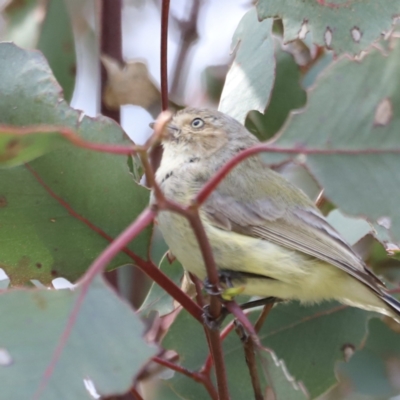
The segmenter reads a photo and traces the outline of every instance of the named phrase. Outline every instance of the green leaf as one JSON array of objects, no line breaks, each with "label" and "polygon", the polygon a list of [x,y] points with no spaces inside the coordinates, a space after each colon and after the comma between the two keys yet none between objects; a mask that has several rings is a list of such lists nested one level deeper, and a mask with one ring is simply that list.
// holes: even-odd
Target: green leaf
[{"label": "green leaf", "polygon": [[9,167],[23,164],[59,147],[67,142],[65,138],[58,133],[57,128],[45,127],[35,127],[21,128],[19,129],[12,126],[0,125],[0,167]]},{"label": "green leaf", "polygon": [[[108,238],[116,237],[148,205],[149,191],[133,181],[128,169],[126,157],[94,152],[71,146],[65,146],[36,160],[29,165],[0,171],[0,241],[1,245],[0,264],[10,278],[12,284],[22,284],[32,279],[37,279],[46,284],[56,277],[61,276],[73,281],[80,277],[96,257],[109,243]],[[77,131],[85,140],[109,143],[129,144],[122,129],[111,120],[103,117],[92,119],[69,107],[60,96],[60,90],[43,56],[39,52],[23,50],[10,43],[0,44],[0,107],[0,122],[18,127],[33,124],[61,125]],[[146,257],[152,229],[148,228],[129,245],[129,249],[135,251],[140,257]],[[133,261],[123,252],[110,263],[109,268],[115,268]]]},{"label": "green leaf", "polygon": [[300,383],[296,382],[294,378],[290,375],[284,362],[278,359],[274,352],[268,349],[259,352],[262,358],[261,362],[263,371],[267,382],[271,385],[267,390],[275,395],[275,399],[290,400],[302,400],[309,399],[309,397],[305,390]]},{"label": "green leaf", "polygon": [[264,112],[269,100],[275,76],[274,43],[272,33],[272,20],[268,20],[261,22],[258,21],[256,12],[253,8],[243,17],[238,26],[233,37],[231,47],[232,51],[236,51],[233,63],[227,75],[224,87],[221,96],[219,110],[230,115],[244,124],[247,113],[251,110],[256,110]]},{"label": "green leaf", "polygon": [[[400,87],[400,41],[396,39],[393,43],[393,50],[386,56],[377,50],[372,51],[359,62],[344,58],[337,61],[320,76],[313,90],[309,91],[309,102],[304,112],[292,116],[282,133],[272,145],[311,152],[306,159],[307,166],[325,191],[325,195],[347,215],[367,217],[372,223],[385,216],[394,240],[400,241],[400,217],[397,199],[400,198],[398,172],[400,168]],[[269,154],[268,159],[272,162],[283,161],[287,156]],[[312,154],[313,151],[324,150],[327,154]]]},{"label": "green leaf", "polygon": [[277,305],[269,315],[259,334],[262,344],[275,352],[278,358],[283,360],[291,374],[296,380],[302,382],[312,398],[316,398],[337,383],[334,368],[336,361],[343,359],[342,347],[346,344],[351,344],[356,348],[361,344],[366,334],[367,320],[372,314],[359,309],[342,306],[332,302],[311,306],[302,306],[295,301],[288,304]]},{"label": "green leaf", "polygon": [[331,49],[337,54],[343,53],[358,54],[380,38],[382,33],[390,30],[394,22],[395,17],[400,13],[400,3],[396,0],[387,0],[383,2],[378,2],[374,0],[353,1],[343,0],[331,0],[321,4],[316,0],[299,1],[295,0],[259,0],[257,4],[258,15],[261,20],[272,17],[278,17],[282,19],[284,26],[284,39],[285,43],[304,37],[307,31],[311,32],[314,43]]},{"label": "green leaf", "polygon": [[276,40],[275,50],[276,60],[276,76],[271,96],[270,102],[264,114],[257,111],[250,111],[246,120],[246,127],[262,141],[270,139],[283,125],[291,110],[303,107],[306,101],[306,94],[300,83],[301,74],[299,67],[290,53],[282,50],[280,43]]},{"label": "green leaf", "polygon": [[[301,306],[297,301],[286,304],[279,304],[273,308],[259,334],[263,346],[273,351],[280,360],[286,365],[288,373],[293,379],[284,376],[282,366],[276,365],[271,354],[260,353],[261,359],[267,362],[267,372],[274,382],[277,390],[281,390],[287,395],[280,395],[279,400],[304,398],[303,392],[292,388],[298,386],[297,382],[302,382],[312,398],[316,398],[337,383],[334,371],[335,361],[343,359],[342,346],[350,343],[357,347],[361,344],[366,334],[367,319],[373,314],[358,309],[342,306],[335,303],[326,303],[316,306]],[[167,334],[162,344],[164,348],[177,351],[183,366],[191,370],[198,370],[204,363],[208,350],[202,327],[185,312],[181,312]],[[233,399],[253,398],[252,389],[241,343],[234,331],[224,341],[224,348],[230,392]],[[166,383],[183,398],[200,400],[208,398],[202,387],[178,373]],[[251,312],[250,319],[254,322],[259,313]],[[266,374],[259,374],[265,386]]]},{"label": "green leaf", "polygon": [[388,398],[400,393],[399,386],[393,378],[397,375],[400,365],[400,349],[399,334],[393,331],[381,321],[376,318],[370,321],[368,339],[363,347],[360,351],[356,351],[348,363],[340,363],[338,367],[338,372],[341,380],[344,379],[350,381],[355,391],[361,394],[366,394]]},{"label": "green leaf", "polygon": [[69,0],[51,0],[47,6],[47,13],[42,28],[37,48],[43,52],[52,70],[55,77],[63,89],[65,99],[69,101],[71,100],[74,88],[76,73],[76,59],[74,39],[72,29],[69,13],[64,2]]},{"label": "green leaf", "polygon": [[[208,346],[203,327],[189,315],[186,311],[182,310],[168,331],[162,342],[162,347],[169,350],[175,350],[180,356],[180,363],[191,371],[195,371],[203,365],[208,353]],[[176,393],[177,397],[187,400],[209,400],[209,396],[203,385],[197,383],[193,380],[181,374],[175,373],[172,379],[166,380],[166,385]]]},{"label": "green leaf", "polygon": [[[143,338],[144,326],[129,306],[124,302],[107,286],[102,278],[96,278],[86,294],[76,321],[62,351],[51,376],[40,397],[41,400],[67,399],[93,399],[85,388],[84,380],[91,380],[97,392],[102,395],[120,394],[128,391],[136,374],[140,371],[144,363],[158,351],[155,347],[148,345]],[[79,286],[72,290],[9,290],[1,294],[0,311],[2,318],[0,331],[2,358],[0,377],[2,384],[0,399],[31,400],[40,387],[66,325],[72,309],[77,300],[82,294]]]},{"label": "green leaf", "polygon": [[[148,316],[151,311],[157,311],[160,317],[161,316],[168,314],[174,310],[174,299],[162,288],[157,284],[154,281],[146,298],[138,311],[144,316]],[[165,254],[160,264],[159,268],[163,272],[179,286],[183,275],[183,268],[179,261],[175,259],[172,263],[168,260],[167,254]]]}]

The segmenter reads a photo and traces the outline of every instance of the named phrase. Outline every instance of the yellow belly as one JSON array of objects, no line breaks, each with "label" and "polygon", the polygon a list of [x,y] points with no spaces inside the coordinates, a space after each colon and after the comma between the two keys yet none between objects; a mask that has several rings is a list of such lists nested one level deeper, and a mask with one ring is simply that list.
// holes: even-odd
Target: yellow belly
[{"label": "yellow belly", "polygon": [[[295,299],[308,303],[319,302],[325,300],[334,299],[346,304],[385,313],[389,313],[383,302],[369,289],[348,274],[336,267],[325,262],[296,251],[255,238],[217,228],[203,221],[207,236],[211,244],[216,265],[220,269],[243,272],[265,276],[267,279],[257,278],[247,278],[243,281],[234,283],[244,287],[243,295],[266,297],[272,296],[282,299]],[[202,279],[206,278],[206,272],[201,254],[195,237],[189,224],[185,218],[179,215],[163,211],[158,217],[159,225],[165,239],[172,252],[182,264],[185,269]]]}]

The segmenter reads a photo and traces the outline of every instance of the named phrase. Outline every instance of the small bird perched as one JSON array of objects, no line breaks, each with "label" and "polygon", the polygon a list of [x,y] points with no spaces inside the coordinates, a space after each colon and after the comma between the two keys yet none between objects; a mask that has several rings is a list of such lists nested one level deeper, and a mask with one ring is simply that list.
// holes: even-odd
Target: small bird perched
[{"label": "small bird perched", "polygon": [[[400,321],[400,303],[388,294],[384,285],[354,252],[329,223],[306,195],[278,174],[265,166],[256,154],[242,161],[225,177],[200,208],[200,215],[219,271],[236,287],[243,287],[243,294],[282,299],[296,299],[306,303],[311,303],[334,299],[344,304],[382,313]],[[229,160],[241,151],[259,143],[258,139],[236,120],[218,111],[190,108],[177,112],[167,127],[168,133],[163,143],[164,151],[160,167],[156,174],[156,179],[166,197],[187,206],[205,183]],[[164,210],[158,216],[158,224],[171,251],[188,271],[202,279],[206,278],[206,270],[196,238],[188,221],[183,216]]]}]

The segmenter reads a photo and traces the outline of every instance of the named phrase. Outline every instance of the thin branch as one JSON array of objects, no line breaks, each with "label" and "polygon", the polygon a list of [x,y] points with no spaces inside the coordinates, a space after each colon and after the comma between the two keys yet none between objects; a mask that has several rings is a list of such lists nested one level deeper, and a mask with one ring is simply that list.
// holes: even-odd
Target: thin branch
[{"label": "thin branch", "polygon": [[218,388],[219,400],[229,400],[230,398],[228,387],[226,369],[224,359],[222,346],[222,342],[220,336],[219,331],[209,329],[208,331],[209,341],[211,345],[211,351],[214,364]]},{"label": "thin branch", "polygon": [[152,209],[146,208],[129,227],[122,232],[99,256],[92,264],[83,277],[78,281],[78,285],[82,285],[83,288],[90,284],[97,275],[102,272],[111,260],[118,254],[121,249],[125,247],[149,225],[153,221],[156,214]]},{"label": "thin branch", "polygon": [[80,310],[91,283],[95,277],[103,272],[107,264],[132,240],[148,225],[153,221],[155,214],[151,209],[147,208],[141,214],[134,222],[108,246],[92,264],[82,279],[78,282],[79,292],[77,299],[68,318],[66,327],[63,332],[50,361],[45,371],[39,387],[33,397],[34,400],[38,400],[52,375],[55,367],[60,357],[78,316]]},{"label": "thin branch", "polygon": [[[353,149],[333,148],[327,149],[323,149],[307,147],[296,147],[290,148],[275,146],[271,144],[258,144],[239,153],[225,164],[207,183],[200,191],[196,197],[196,202],[201,204],[209,195],[209,194],[232,169],[243,160],[260,152],[287,154],[324,155],[369,155],[392,154],[400,154],[400,148],[391,148],[379,149],[375,148]],[[126,145],[128,146],[85,141],[76,132],[69,128],[61,126],[47,125],[36,125],[18,128],[14,126],[0,124],[0,137],[3,135],[9,135],[20,136],[43,133],[59,133],[76,146],[90,150],[112,154],[123,155],[128,155],[135,154],[150,146],[154,146],[162,137],[162,131],[155,136],[151,135],[149,145],[142,146]],[[162,113],[159,118],[168,120],[172,114],[170,113]]]},{"label": "thin branch", "polygon": [[[111,57],[121,63],[123,63],[122,50],[122,35],[121,16],[122,0],[101,0],[100,41],[100,54]],[[113,119],[119,123],[120,121],[120,110],[110,110],[101,98],[101,114],[102,114]],[[101,61],[99,60],[101,71],[101,93],[103,94],[107,81],[107,73]]]},{"label": "thin branch", "polygon": [[135,400],[144,400],[144,399],[140,394],[135,387],[132,387],[130,390],[130,392]]},{"label": "thin branch", "polygon": [[139,257],[139,260],[136,260],[136,265],[140,268],[153,280],[161,287],[172,297],[183,306],[183,308],[193,316],[198,322],[203,323],[203,310],[184,292],[167,276],[155,265],[151,262],[142,260]]},{"label": "thin branch", "polygon": [[228,302],[224,302],[225,307],[231,312],[242,325],[253,339],[257,346],[260,346],[260,342],[258,337],[256,331],[251,323],[248,319],[247,316],[236,302],[232,301],[226,301]]},{"label": "thin branch", "polygon": [[[213,363],[212,355],[208,353],[208,355],[202,368],[201,367],[201,372],[202,372],[208,375],[210,374]],[[230,332],[234,330],[234,321],[232,321],[228,324],[227,324],[220,334],[220,337],[222,341],[228,336]]]},{"label": "thin branch", "polygon": [[[219,283],[219,279],[217,267],[215,263],[211,246],[209,242],[203,225],[199,216],[198,211],[187,214],[183,213],[189,220],[198,242],[202,253],[207,272],[207,276],[210,284],[214,292],[217,293],[220,291]],[[219,299],[215,296],[211,296],[210,305],[210,311],[211,317],[216,319],[220,316],[221,312],[221,303]]]},{"label": "thin branch", "polygon": [[[150,176],[150,182],[152,183],[159,210],[165,210],[178,213],[186,217],[190,223],[197,239],[202,253],[210,283],[215,290],[219,292],[219,281],[218,274],[211,248],[197,210],[193,208],[186,208],[167,199],[159,188],[153,176],[151,176],[152,172],[147,162],[146,167]],[[223,355],[222,344],[218,331],[213,331],[207,327],[207,332],[216,369],[216,374],[218,386],[219,400],[225,400],[229,399],[226,371]],[[217,297],[212,295],[210,303],[210,314],[213,319],[218,319],[221,311],[221,303]],[[144,161],[148,154],[143,154]]]},{"label": "thin branch", "polygon": [[168,62],[167,58],[168,46],[168,30],[169,14],[170,0],[162,0],[161,21],[161,35],[160,58],[160,66],[161,90],[162,110],[164,111],[168,109]]},{"label": "thin branch", "polygon": [[339,149],[341,148],[324,149],[301,147],[286,148],[272,145],[273,144],[258,144],[239,153],[231,159],[204,185],[195,198],[193,204],[198,206],[204,202],[212,192],[230,171],[243,160],[249,157],[262,152],[289,154],[322,155],[344,155],[377,154],[400,154],[400,148],[382,149],[373,149],[369,148],[353,150],[354,149]]},{"label": "thin branch", "polygon": [[172,96],[177,94],[178,89],[183,76],[182,71],[184,71],[184,65],[188,55],[189,51],[192,46],[198,39],[197,24],[198,17],[201,1],[199,0],[192,0],[192,6],[187,20],[175,20],[176,23],[180,29],[181,33],[181,45],[175,62],[172,82],[171,86],[171,90]]},{"label": "thin branch", "polygon": [[274,305],[274,303],[269,303],[264,306],[262,311],[259,316],[254,326],[255,331],[258,333],[263,325],[267,317],[272,309]]},{"label": "thin branch", "polygon": [[244,350],[246,363],[248,367],[253,389],[254,395],[255,400],[263,400],[264,398],[262,392],[261,385],[258,373],[256,360],[255,355],[255,344],[251,336],[247,336],[247,335],[244,331],[243,325],[239,322],[235,320],[236,331],[242,342]]},{"label": "thin branch", "polygon": [[199,383],[203,384],[210,396],[214,400],[218,400],[218,394],[215,389],[209,377],[204,374],[200,372],[194,372],[187,369],[181,366],[159,357],[153,357],[153,361],[168,368],[184,375],[194,380]]},{"label": "thin branch", "polygon": [[189,273],[190,278],[194,284],[195,285],[196,293],[196,300],[199,306],[203,308],[205,305],[204,299],[201,290],[202,290],[201,286],[201,282],[199,278],[191,273]]}]

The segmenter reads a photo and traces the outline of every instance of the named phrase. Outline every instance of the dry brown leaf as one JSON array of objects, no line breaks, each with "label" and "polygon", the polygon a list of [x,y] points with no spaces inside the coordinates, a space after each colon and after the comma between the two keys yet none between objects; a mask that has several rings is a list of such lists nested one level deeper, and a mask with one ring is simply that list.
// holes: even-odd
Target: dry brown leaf
[{"label": "dry brown leaf", "polygon": [[150,77],[147,67],[143,62],[133,61],[122,65],[116,60],[106,55],[102,55],[101,60],[107,72],[108,79],[103,96],[104,103],[111,109],[118,109],[122,105],[131,104],[140,106],[146,109],[153,115],[153,109],[157,116],[161,109],[160,96],[160,91]]}]

